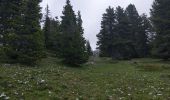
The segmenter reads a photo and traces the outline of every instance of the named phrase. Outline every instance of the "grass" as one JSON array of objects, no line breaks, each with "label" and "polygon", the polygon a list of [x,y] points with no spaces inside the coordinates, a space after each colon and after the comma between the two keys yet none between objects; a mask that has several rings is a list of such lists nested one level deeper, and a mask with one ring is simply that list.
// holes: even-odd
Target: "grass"
[{"label": "grass", "polygon": [[170,67],[169,62],[163,62],[158,59],[136,59],[129,61],[112,61],[107,58],[95,58],[90,61],[94,63],[89,63],[80,68],[69,67],[61,64],[58,59],[50,57],[43,60],[41,64],[36,67],[31,67],[16,65],[0,64],[0,100],[6,99],[15,100],[170,100]]}]

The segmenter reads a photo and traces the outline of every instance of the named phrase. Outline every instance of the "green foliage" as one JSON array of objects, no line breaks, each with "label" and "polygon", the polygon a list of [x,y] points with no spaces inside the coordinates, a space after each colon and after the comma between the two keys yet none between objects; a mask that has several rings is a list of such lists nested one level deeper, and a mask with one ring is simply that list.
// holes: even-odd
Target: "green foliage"
[{"label": "green foliage", "polygon": [[17,1],[13,0],[14,1],[8,0],[1,0],[0,3],[0,19],[1,23],[0,26],[1,24],[0,31],[0,40],[1,38],[0,42],[3,42],[1,43],[6,44],[7,41],[5,41],[5,36],[3,36],[11,33],[14,33],[19,31],[21,27],[19,24],[21,23],[21,15],[20,17],[23,1],[24,0],[15,0]]},{"label": "green foliage", "polygon": [[112,44],[114,40],[115,42],[116,37],[114,33],[115,26],[114,26],[116,22],[115,21],[115,13],[113,8],[110,7],[106,9],[106,13],[103,14],[101,25],[101,29],[100,32],[97,36],[98,40],[97,44],[98,46],[99,51],[100,49],[100,56],[105,57],[111,57],[113,48]]},{"label": "green foliage", "polygon": [[60,34],[60,22],[59,22],[57,17],[54,19],[50,18],[49,15],[50,13],[48,12],[50,12],[47,4],[45,19],[45,21],[43,29],[45,40],[45,45],[46,49],[51,50],[57,53],[57,55],[59,55],[60,41],[60,37],[61,39]]},{"label": "green foliage", "polygon": [[88,53],[89,56],[92,56],[93,54],[93,52],[89,41],[87,41],[86,44],[86,49]]},{"label": "green foliage", "polygon": [[[49,6],[47,4],[46,10],[45,21],[43,29],[45,40],[45,45],[47,49],[51,48],[51,44],[52,45],[50,41],[51,41],[50,36],[51,38],[51,31],[50,33],[51,27],[51,20],[49,16],[50,12],[49,10]],[[53,32],[52,34],[54,34]]]},{"label": "green foliage", "polygon": [[155,39],[153,43],[154,44],[153,51],[153,55],[154,55],[163,59],[167,59],[170,58],[170,26],[169,28],[170,24],[170,14],[169,9],[170,11],[170,5],[169,7],[170,1],[168,0],[155,0],[152,7],[151,14],[151,20],[154,26],[155,32],[156,30],[156,35]]},{"label": "green foliage", "polygon": [[100,56],[108,57],[112,57],[114,59],[129,59],[139,57],[146,57],[149,53],[149,47],[148,45],[149,41],[148,36],[150,35],[151,31],[151,25],[147,17],[147,16],[144,15],[140,16],[139,15],[134,5],[130,4],[125,10],[119,6],[118,6],[115,11],[114,9],[110,7],[107,9],[105,14],[103,14],[103,18],[101,24],[101,30],[99,34],[97,35],[98,39],[98,43],[97,44],[100,51]]},{"label": "green foliage", "polygon": [[49,49],[55,51],[58,56],[60,52],[59,51],[61,45],[60,41],[61,43],[60,38],[61,40],[60,27],[60,21],[59,23],[57,16],[56,19],[54,19],[50,20],[50,33],[48,34],[49,36]]},{"label": "green foliage", "polygon": [[3,4],[2,6],[3,10],[1,15],[2,21],[2,28],[3,36],[2,36],[4,41],[3,44],[4,44],[5,52],[9,60],[15,63],[21,63],[31,65],[37,64],[35,63],[40,60],[44,55],[43,49],[44,49],[43,35],[41,31],[40,24],[40,20],[41,16],[40,12],[41,8],[40,9],[39,2],[40,4],[41,0],[19,0],[15,1],[3,0],[2,3]]},{"label": "green foliage", "polygon": [[5,49],[1,46],[0,47],[0,62],[3,62],[7,60],[7,57],[5,53]]},{"label": "green foliage", "polygon": [[61,38],[61,45],[60,49],[61,57],[65,63],[76,65],[82,64],[86,62],[87,62],[88,58],[87,51],[86,53],[85,46],[85,39],[83,38],[83,34],[82,23],[80,13],[77,15],[79,15],[77,19],[76,16],[73,10],[69,0],[67,0],[66,7],[65,5],[62,18],[61,25],[61,33],[62,31]]},{"label": "green foliage", "polygon": [[[19,56],[18,58],[19,62],[26,64],[36,64],[44,55],[43,48],[44,50],[44,43],[43,38],[44,40],[43,34],[40,28],[40,24],[39,21],[41,17],[40,10],[42,9],[39,6],[40,0],[34,1],[36,0],[28,0],[25,7],[25,14],[24,18],[27,20],[24,20],[24,30],[22,34],[19,34],[21,41],[20,39],[20,44],[18,50],[19,48]],[[35,27],[32,27],[33,26]]]},{"label": "green foliage", "polygon": [[[133,53],[134,57],[144,57],[148,55],[148,43],[147,45],[148,40],[147,42],[148,37],[146,31],[148,30],[144,27],[146,27],[146,24],[143,22],[146,22],[142,20],[145,20],[146,19],[147,21],[147,17],[146,16],[142,16],[144,17],[142,19],[140,15],[139,17],[138,11],[136,9],[135,5],[130,4],[126,9],[126,11],[130,24],[131,39],[133,43],[135,50],[134,55]],[[145,19],[144,18],[145,17]]]},{"label": "green foliage", "polygon": [[131,39],[131,30],[130,30],[131,28],[129,24],[130,24],[129,19],[128,21],[128,17],[125,12],[124,9],[119,6],[116,9],[116,19],[115,17],[116,23],[115,32],[117,35],[117,41],[114,41],[113,44],[114,48],[113,46],[114,50],[113,48],[114,51],[113,52],[112,58],[121,59],[129,59],[133,57],[134,55],[132,54],[136,51],[134,51],[133,43]]}]

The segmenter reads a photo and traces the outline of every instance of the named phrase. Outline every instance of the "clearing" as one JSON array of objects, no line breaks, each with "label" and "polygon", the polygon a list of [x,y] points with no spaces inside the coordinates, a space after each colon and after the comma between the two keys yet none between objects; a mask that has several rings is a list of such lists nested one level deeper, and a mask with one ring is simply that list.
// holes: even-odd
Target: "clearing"
[{"label": "clearing", "polygon": [[107,58],[95,58],[94,63],[84,65],[84,66],[79,68],[73,67],[69,67],[61,64],[58,59],[50,57],[43,60],[41,64],[37,67],[31,67],[15,65],[0,64],[0,100],[6,99],[15,100],[76,100],[135,100],[170,100],[170,62],[164,62],[157,59],[148,59],[150,58],[142,59],[136,59],[129,61],[112,61]]}]

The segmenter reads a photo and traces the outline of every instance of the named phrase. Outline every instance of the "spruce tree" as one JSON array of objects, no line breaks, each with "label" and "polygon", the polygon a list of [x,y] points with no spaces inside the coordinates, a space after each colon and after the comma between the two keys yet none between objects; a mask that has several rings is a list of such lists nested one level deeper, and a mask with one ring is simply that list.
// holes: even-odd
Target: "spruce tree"
[{"label": "spruce tree", "polygon": [[112,58],[121,59],[129,59],[133,57],[134,48],[133,47],[132,40],[130,39],[131,35],[130,27],[129,22],[127,15],[124,10],[124,9],[119,6],[116,9],[116,25],[115,32],[118,36],[116,41],[113,41],[114,46],[113,44],[114,52],[113,50],[114,55],[113,53]]},{"label": "spruce tree", "polygon": [[21,30],[23,26],[22,19],[24,17],[20,15],[23,15],[22,8],[23,10],[24,1],[22,0],[1,0],[0,5],[0,22],[1,20],[0,25],[0,37],[3,47],[4,45],[6,55],[7,55],[10,60],[7,61],[17,60],[15,59],[18,57],[17,48],[19,36],[17,35],[22,32],[21,31]]},{"label": "spruce tree", "polygon": [[151,15],[151,20],[154,26],[154,28],[156,32],[156,36],[154,42],[153,54],[156,56],[166,60],[166,59],[170,58],[170,26],[169,28],[170,24],[170,8],[169,4],[170,6],[170,1],[168,0],[155,0],[152,6]]},{"label": "spruce tree", "polygon": [[131,34],[130,37],[131,35],[130,39],[133,41],[133,45],[135,49],[133,56],[134,54],[134,57],[144,57],[148,54],[146,53],[147,51],[147,39],[146,32],[144,31],[142,23],[142,19],[139,15],[137,10],[136,9],[135,5],[131,4],[126,8],[126,14],[127,12],[128,19],[130,23]]},{"label": "spruce tree", "polygon": [[18,34],[19,38],[18,44],[17,48],[18,56],[17,58],[18,62],[25,64],[32,65],[37,63],[44,55],[44,38],[41,30],[40,23],[41,16],[42,16],[40,12],[41,8],[40,9],[39,3],[42,1],[40,0],[28,0],[27,2],[26,0],[25,7],[23,17],[24,17],[23,24],[23,28],[22,32]]},{"label": "spruce tree", "polygon": [[50,39],[49,33],[50,35],[50,20],[51,20],[49,16],[50,14],[49,7],[48,4],[45,10],[46,10],[45,19],[45,21],[43,29],[44,34],[45,38],[45,45],[47,49],[49,49],[51,44],[50,41],[49,37]]},{"label": "spruce tree", "polygon": [[60,22],[59,22],[57,17],[55,18],[50,18],[50,12],[48,4],[45,10],[46,10],[45,19],[45,21],[43,29],[45,40],[45,45],[46,49],[54,52],[58,54],[56,55],[59,55],[60,41],[60,31],[59,26],[60,28]]},{"label": "spruce tree", "polygon": [[82,35],[82,33],[79,29],[79,27],[81,27],[79,22],[77,22],[77,19],[75,14],[73,10],[69,0],[67,0],[66,5],[64,8],[63,15],[61,18],[62,18],[61,25],[61,30],[62,34],[61,36],[62,40],[61,45],[61,58],[62,58],[64,63],[66,63],[74,65],[79,65],[84,63],[87,62],[88,58],[87,53],[85,49],[85,43],[84,39]]},{"label": "spruce tree", "polygon": [[[78,30],[83,37],[84,31],[84,30],[82,26],[83,22],[82,20],[80,11],[78,11],[77,20]],[[85,43],[85,40],[84,41]]]},{"label": "spruce tree", "polygon": [[111,57],[113,49],[113,43],[112,45],[113,41],[115,41],[117,37],[118,36],[114,33],[115,25],[115,13],[113,8],[110,7],[106,9],[106,13],[103,14],[101,25],[101,29],[99,34],[97,34],[98,42],[97,41],[98,48],[100,51],[100,56],[105,57]]},{"label": "spruce tree", "polygon": [[50,30],[48,34],[49,40],[49,48],[47,49],[54,51],[56,53],[58,54],[56,55],[59,55],[59,51],[60,45],[61,44],[60,41],[61,36],[59,35],[61,35],[60,32],[60,23],[57,17],[55,19],[51,19],[50,22]]},{"label": "spruce tree", "polygon": [[84,37],[83,38],[84,32],[83,25],[82,27],[83,21],[81,16],[81,12],[79,11],[78,10],[77,19],[77,25],[79,37],[80,41],[79,39],[80,43],[78,43],[79,47],[81,47],[79,51],[81,56],[80,58],[85,61],[83,61],[84,63],[87,62],[88,58],[88,52],[86,50],[86,41]]},{"label": "spruce tree", "polygon": [[145,57],[149,55],[150,53],[149,44],[150,46],[150,41],[153,41],[150,39],[154,36],[152,36],[153,32],[152,26],[149,19],[148,18],[146,14],[143,14],[139,17],[141,17],[141,27],[140,25],[141,28],[140,33],[137,38],[137,39],[139,43],[137,44],[139,44],[138,47],[140,47],[138,52],[140,57]]},{"label": "spruce tree", "polygon": [[88,56],[92,56],[93,54],[93,52],[89,41],[86,42],[86,47],[88,54]]}]

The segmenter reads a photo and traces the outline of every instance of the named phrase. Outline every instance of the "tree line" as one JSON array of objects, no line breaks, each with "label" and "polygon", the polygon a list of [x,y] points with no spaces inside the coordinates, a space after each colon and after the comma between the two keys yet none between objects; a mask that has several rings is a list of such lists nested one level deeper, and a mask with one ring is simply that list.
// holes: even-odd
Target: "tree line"
[{"label": "tree line", "polygon": [[[89,57],[93,54],[90,45],[89,41],[83,37],[84,31],[82,25],[83,21],[82,20],[80,10],[76,15],[69,0],[66,0],[66,4],[63,10],[63,14],[61,17],[61,21],[59,21],[57,17],[55,18],[51,18],[49,8],[47,5],[43,28],[41,28],[42,18],[41,9],[40,5],[41,0],[1,0],[0,3],[0,61],[10,63],[19,63],[29,65],[34,65],[38,63],[41,59],[47,57],[47,52],[52,52],[65,63],[75,65],[80,65],[87,62]],[[115,9],[111,7],[108,7],[103,15],[101,23],[101,30],[97,36],[98,40],[97,44],[100,51],[100,57],[111,57],[114,59],[128,59],[145,57],[152,56],[168,60],[170,57],[170,12],[168,12],[170,9],[170,0],[155,0],[152,6],[151,13],[151,17],[149,18],[144,14],[140,15],[136,9],[135,5],[131,4],[125,9],[124,9],[119,6]]]},{"label": "tree line", "polygon": [[29,65],[34,65],[38,63],[41,59],[47,56],[46,51],[54,52],[56,56],[62,59],[63,62],[68,64],[79,65],[84,63],[88,61],[88,59],[91,54],[91,48],[89,42],[87,42],[83,36],[84,32],[82,25],[83,21],[82,21],[80,12],[76,15],[72,8],[72,5],[71,5],[69,0],[66,1],[66,5],[64,6],[63,15],[62,17],[61,15],[61,23],[56,16],[56,18],[51,18],[50,15],[49,7],[47,5],[46,11],[43,29],[41,29],[41,18],[42,20],[41,8],[39,5],[41,1],[41,0],[1,0],[0,3],[0,21],[1,19],[0,28],[1,31],[0,36],[0,57],[1,61],[4,61],[10,63],[19,63]]},{"label": "tree line", "polygon": [[136,8],[133,4],[128,5],[128,6],[125,10],[119,6],[115,9],[111,7],[108,7],[103,15],[101,23],[101,29],[99,33],[97,35],[98,40],[97,44],[100,51],[100,56],[103,57],[110,57],[114,59],[130,59],[134,58],[151,57],[156,57],[161,58],[166,60],[170,58],[170,37],[169,39],[170,33],[170,22],[170,13],[166,10],[170,10],[169,3],[170,5],[170,1],[166,0],[155,0],[152,7],[151,12],[151,16],[149,19],[145,14],[139,15],[139,14]]}]

